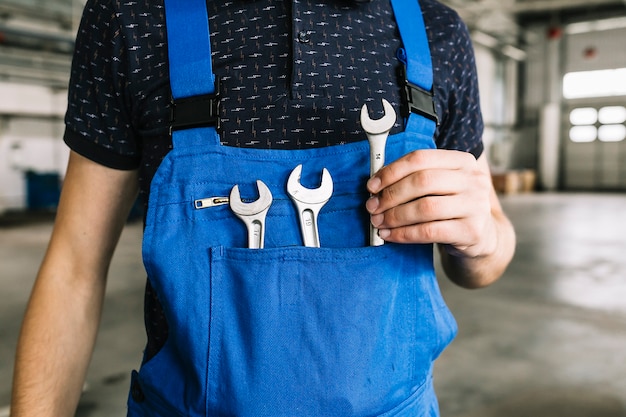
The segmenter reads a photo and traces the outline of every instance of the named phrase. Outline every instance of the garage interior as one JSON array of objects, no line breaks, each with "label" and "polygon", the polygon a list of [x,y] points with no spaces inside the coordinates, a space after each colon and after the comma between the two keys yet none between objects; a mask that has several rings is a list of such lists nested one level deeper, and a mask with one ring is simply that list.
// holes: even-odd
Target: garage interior
[{"label": "garage interior", "polygon": [[[469,26],[476,54],[485,127],[484,140],[495,183],[505,209],[515,226],[518,240],[516,256],[502,279],[489,288],[471,291],[458,288],[442,277],[440,284],[444,297],[459,323],[459,335],[436,362],[435,381],[443,417],[557,417],[626,417],[626,220],[626,4],[625,0],[444,0],[457,11]],[[0,376],[0,417],[9,416],[13,357],[23,312],[48,240],[69,151],[62,140],[68,80],[75,34],[85,2],[81,0],[0,0]],[[145,343],[142,312],[145,275],[141,259],[141,218],[136,215],[125,228],[111,268],[101,328],[77,415],[83,417],[125,415],[131,369],[138,368]]]}]

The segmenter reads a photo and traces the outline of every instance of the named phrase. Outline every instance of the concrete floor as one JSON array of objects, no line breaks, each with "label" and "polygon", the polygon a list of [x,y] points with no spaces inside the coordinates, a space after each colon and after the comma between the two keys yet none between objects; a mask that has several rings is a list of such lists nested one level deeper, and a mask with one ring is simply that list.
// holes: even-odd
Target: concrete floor
[{"label": "concrete floor", "polygon": [[[528,194],[503,197],[503,204],[517,228],[518,250],[515,259],[503,279],[489,288],[476,291],[463,290],[442,279],[442,290],[459,323],[459,335],[441,357],[436,366],[436,382],[443,417],[626,417],[626,235],[626,194]],[[124,415],[129,370],[137,367],[145,339],[142,324],[144,276],[140,259],[141,224],[133,223],[125,229],[112,266],[101,331],[77,417],[107,417]],[[19,222],[0,219],[0,416],[7,416],[9,399],[14,347],[24,306],[51,228],[50,219]]]}]

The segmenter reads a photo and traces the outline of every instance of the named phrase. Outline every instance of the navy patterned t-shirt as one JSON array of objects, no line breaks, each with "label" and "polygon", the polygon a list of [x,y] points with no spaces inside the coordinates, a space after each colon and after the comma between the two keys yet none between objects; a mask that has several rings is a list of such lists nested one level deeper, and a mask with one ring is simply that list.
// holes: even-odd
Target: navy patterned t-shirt
[{"label": "navy patterned t-shirt", "polygon": [[[335,145],[367,139],[359,124],[360,107],[365,103],[380,116],[382,111],[381,98],[387,99],[397,110],[400,106],[400,85],[396,74],[400,64],[395,55],[401,43],[389,1],[358,2],[354,0],[238,0],[218,1],[208,0],[213,70],[221,80],[220,138],[228,146],[285,149],[297,149]],[[69,102],[64,140],[73,150],[103,165],[118,169],[140,169],[140,195],[146,203],[152,177],[172,145],[169,133],[170,102],[169,69],[163,0],[88,0],[78,33],[69,89]],[[434,136],[438,148],[470,152],[477,157],[482,153],[482,121],[473,51],[467,28],[454,11],[434,0],[420,0],[432,56],[435,105],[441,122]],[[146,295],[147,359],[159,350],[167,336],[167,327],[156,296],[148,284]],[[403,130],[402,121],[399,117],[391,133]]]}]

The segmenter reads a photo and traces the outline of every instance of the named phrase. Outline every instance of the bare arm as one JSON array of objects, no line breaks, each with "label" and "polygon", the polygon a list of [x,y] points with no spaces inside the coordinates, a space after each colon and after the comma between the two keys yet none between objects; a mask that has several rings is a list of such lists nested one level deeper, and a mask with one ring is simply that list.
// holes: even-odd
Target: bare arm
[{"label": "bare arm", "polygon": [[515,247],[515,235],[513,227],[505,215],[494,190],[488,165],[484,155],[477,160],[469,153],[446,150],[419,150],[411,153],[381,169],[368,183],[369,191],[377,194],[367,202],[367,207],[372,215],[372,223],[380,229],[381,235],[386,241],[404,243],[438,243],[445,272],[451,280],[463,287],[474,288],[489,285],[500,277],[512,259]]},{"label": "bare arm", "polygon": [[116,245],[137,191],[137,173],[133,171],[120,171],[106,168],[72,152],[70,158],[51,239],[31,294],[18,344],[15,367],[11,410],[13,417],[30,416],[73,416],[78,402],[89,361],[93,350],[102,307],[108,268]]},{"label": "bare arm", "polygon": [[489,211],[490,215],[485,226],[485,232],[481,232],[474,238],[484,241],[485,246],[484,251],[473,256],[466,256],[463,250],[458,249],[452,245],[439,245],[442,263],[447,276],[458,285],[469,288],[478,288],[486,286],[497,280],[504,272],[514,255],[516,240],[514,229],[504,212],[494,189],[489,168],[485,158],[481,156],[478,160],[478,167],[484,176],[489,179],[488,183]]}]

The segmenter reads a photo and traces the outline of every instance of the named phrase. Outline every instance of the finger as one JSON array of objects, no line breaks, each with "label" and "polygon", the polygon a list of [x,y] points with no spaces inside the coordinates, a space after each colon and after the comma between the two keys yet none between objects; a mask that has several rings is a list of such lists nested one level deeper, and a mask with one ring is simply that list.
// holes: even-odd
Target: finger
[{"label": "finger", "polygon": [[391,208],[384,212],[372,215],[371,220],[372,224],[378,228],[395,228],[424,223],[466,218],[470,216],[472,212],[472,207],[468,204],[463,204],[460,198],[456,198],[451,196],[428,196]]},{"label": "finger", "polygon": [[464,221],[457,219],[439,221],[416,224],[408,226],[393,228],[387,228],[379,229],[380,236],[387,242],[402,243],[425,244],[431,244],[436,243],[449,245],[462,250],[470,246],[475,242],[470,234],[462,232],[466,229]]},{"label": "finger", "polygon": [[489,253],[495,250],[494,248],[485,248],[483,241],[474,233],[472,228],[468,228],[466,222],[462,220],[447,220],[449,221],[432,222],[398,228],[388,229],[380,229],[379,234],[386,242],[403,243],[432,244],[439,244],[443,245],[449,253],[454,254],[472,257],[479,256],[485,253]]},{"label": "finger", "polygon": [[455,195],[460,193],[467,188],[468,177],[461,170],[429,169],[414,172],[385,188],[377,194],[372,196],[366,203],[367,210],[372,214],[379,214],[390,209],[427,196],[440,195]]},{"label": "finger", "polygon": [[402,157],[379,170],[368,182],[367,186],[370,193],[376,194],[386,187],[417,171],[432,169],[446,169],[453,170],[466,168],[477,163],[473,156],[467,152],[433,149],[422,150],[414,151]]}]

